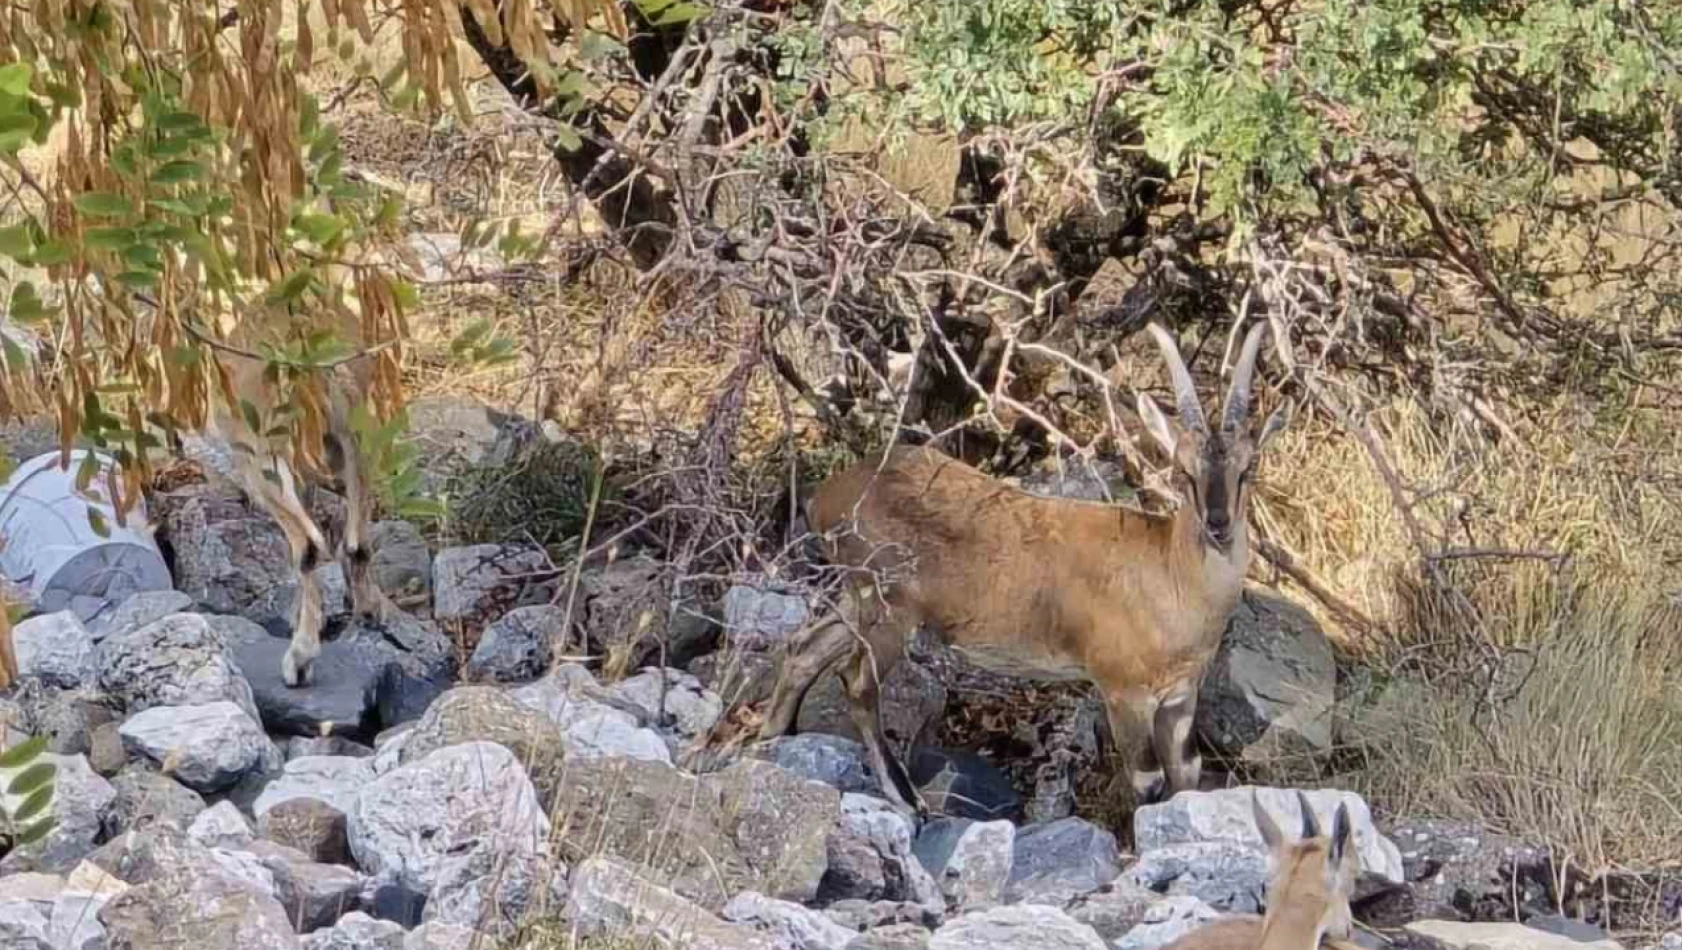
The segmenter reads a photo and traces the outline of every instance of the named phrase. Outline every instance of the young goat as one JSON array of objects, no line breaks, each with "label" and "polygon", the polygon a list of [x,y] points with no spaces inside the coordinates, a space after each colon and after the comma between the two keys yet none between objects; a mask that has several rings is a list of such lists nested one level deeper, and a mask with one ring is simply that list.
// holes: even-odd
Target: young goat
[{"label": "young goat", "polygon": [[1199,683],[1240,594],[1251,557],[1245,511],[1259,451],[1286,420],[1281,406],[1256,433],[1251,414],[1252,377],[1265,324],[1257,324],[1244,339],[1218,428],[1210,429],[1178,349],[1163,328],[1148,326],[1170,371],[1179,411],[1179,425],[1170,423],[1147,395],[1139,394],[1139,415],[1172,460],[1176,485],[1189,500],[1168,517],[1113,506],[1030,495],[928,448],[897,446],[831,477],[816,490],[805,509],[811,529],[825,536],[832,560],[852,570],[837,607],[794,636],[758,737],[769,740],[792,729],[805,693],[823,671],[850,655],[844,675],[852,717],[886,793],[923,813],[922,799],[885,740],[877,706],[880,687],[919,625],[927,622],[951,646],[985,668],[1042,679],[1088,678],[1099,686],[1140,801],[1197,787],[1201,764],[1190,737]]},{"label": "young goat", "polygon": [[1233,916],[1213,921],[1169,944],[1164,950],[1315,950],[1328,935],[1327,947],[1349,948],[1340,938],[1347,937],[1351,924],[1348,900],[1353,891],[1359,860],[1353,849],[1351,824],[1345,804],[1338,805],[1330,837],[1322,837],[1312,808],[1305,795],[1298,793],[1302,817],[1301,840],[1289,843],[1256,797],[1252,801],[1256,821],[1270,852],[1266,915]]}]

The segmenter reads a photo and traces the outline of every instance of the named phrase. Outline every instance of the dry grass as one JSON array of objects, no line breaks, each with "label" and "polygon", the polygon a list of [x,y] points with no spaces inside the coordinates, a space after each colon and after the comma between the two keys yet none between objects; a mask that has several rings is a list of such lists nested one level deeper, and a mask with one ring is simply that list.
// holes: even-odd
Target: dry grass
[{"label": "dry grass", "polygon": [[1677,486],[1682,450],[1671,409],[1647,404],[1633,391],[1624,409],[1596,414],[1564,396],[1518,429],[1524,443],[1491,447],[1431,428],[1421,410],[1401,404],[1370,419],[1398,468],[1420,492],[1416,510],[1425,528],[1459,548],[1569,555],[1558,559],[1489,557],[1438,562],[1444,577],[1467,598],[1459,611],[1420,581],[1419,558],[1385,488],[1357,444],[1322,427],[1308,425],[1284,436],[1271,459],[1258,521],[1318,574],[1390,632],[1374,640],[1335,630],[1345,653],[1367,665],[1373,686],[1346,700],[1340,713],[1353,768],[1339,780],[1359,788],[1384,812],[1456,818],[1558,846],[1574,862],[1592,869],[1667,862],[1682,848],[1682,646],[1673,635],[1682,621],[1682,598],[1675,572],[1682,555]]}]

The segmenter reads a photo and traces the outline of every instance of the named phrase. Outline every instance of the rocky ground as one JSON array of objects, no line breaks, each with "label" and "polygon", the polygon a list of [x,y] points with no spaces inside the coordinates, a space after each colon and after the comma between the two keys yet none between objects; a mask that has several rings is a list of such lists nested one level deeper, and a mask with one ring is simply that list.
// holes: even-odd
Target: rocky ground
[{"label": "rocky ground", "polygon": [[[626,946],[810,949],[1155,948],[1209,918],[1261,909],[1265,858],[1245,786],[1189,793],[1139,811],[1116,833],[1084,818],[1102,745],[1101,716],[1090,695],[992,679],[923,641],[887,685],[884,711],[890,733],[913,747],[912,772],[941,817],[920,824],[885,802],[853,736],[838,683],[826,677],[804,706],[799,735],[711,760],[698,772],[685,754],[731,705],[767,690],[778,644],[806,615],[800,593],[760,581],[735,584],[714,604],[689,605],[670,619],[658,564],[628,556],[582,577],[569,630],[565,581],[538,547],[483,545],[436,549],[409,523],[383,521],[376,530],[378,582],[406,612],[375,628],[351,621],[337,568],[326,571],[334,628],[309,689],[286,689],[278,677],[290,583],[279,529],[221,485],[193,483],[160,495],[155,506],[179,589],[140,595],[85,620],[67,613],[30,616],[14,632],[22,682],[0,700],[8,744],[45,734],[58,770],[53,833],[0,859],[0,947],[24,950],[146,950],[249,947],[255,950],[417,950],[533,940],[533,928]],[[1617,947],[1597,929],[1549,913],[1545,850],[1453,824],[1378,816],[1355,794],[1325,787],[1307,792],[1323,819],[1347,802],[1365,869],[1355,907],[1361,942],[1374,947]],[[1332,747],[1336,669],[1327,641],[1303,611],[1257,592],[1241,609],[1211,676],[1198,728],[1207,747],[1230,759],[1326,756]],[[472,410],[432,414],[459,465],[489,464],[499,432]],[[624,662],[626,676],[610,677],[552,655],[565,632]],[[990,741],[962,750],[948,745],[961,725],[991,724]],[[664,667],[635,649],[653,627],[666,646]],[[1294,791],[1262,790],[1263,803],[1292,815]]]}]

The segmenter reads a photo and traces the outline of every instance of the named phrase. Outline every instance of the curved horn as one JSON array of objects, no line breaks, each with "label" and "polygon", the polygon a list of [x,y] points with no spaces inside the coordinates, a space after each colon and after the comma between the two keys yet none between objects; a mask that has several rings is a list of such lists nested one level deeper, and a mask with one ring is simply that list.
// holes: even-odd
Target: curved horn
[{"label": "curved horn", "polygon": [[1306,840],[1319,837],[1321,833],[1318,824],[1317,818],[1306,794],[1299,790],[1297,794],[1301,811],[1302,819],[1301,837]]},{"label": "curved horn", "polygon": [[1150,322],[1147,327],[1160,350],[1169,371],[1175,394],[1181,425],[1207,435],[1207,424],[1194,386],[1188,371],[1171,336],[1157,322]]},{"label": "curved horn", "polygon": [[1223,434],[1234,432],[1244,422],[1250,411],[1251,391],[1255,366],[1263,333],[1267,326],[1266,322],[1257,322],[1247,334],[1238,360],[1233,371],[1233,377],[1225,401],[1222,422]]}]

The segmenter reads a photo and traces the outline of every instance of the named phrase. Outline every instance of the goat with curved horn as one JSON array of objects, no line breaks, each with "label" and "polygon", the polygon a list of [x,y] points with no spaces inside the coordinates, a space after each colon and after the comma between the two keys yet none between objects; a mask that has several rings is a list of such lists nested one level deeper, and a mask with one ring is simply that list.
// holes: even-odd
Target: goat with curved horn
[{"label": "goat with curved horn", "polygon": [[[897,445],[834,475],[813,491],[805,506],[807,524],[824,538],[829,559],[852,570],[836,605],[793,636],[758,736],[765,741],[792,730],[803,698],[820,673],[841,662],[853,721],[887,796],[922,809],[921,798],[889,745],[876,707],[882,682],[903,656],[909,636],[925,623],[957,652],[983,667],[1037,679],[1090,679],[1101,691],[1139,802],[1198,787],[1201,765],[1191,734],[1199,683],[1241,592],[1251,555],[1244,511],[1260,449],[1285,420],[1278,411],[1256,432],[1247,415],[1211,433],[1186,368],[1170,335],[1154,323],[1148,328],[1164,359],[1180,409],[1178,423],[1170,422],[1147,394],[1139,394],[1139,415],[1171,460],[1176,485],[1188,501],[1170,516],[1022,492],[928,447]],[[1253,331],[1234,386],[1246,411],[1259,334]]]}]

